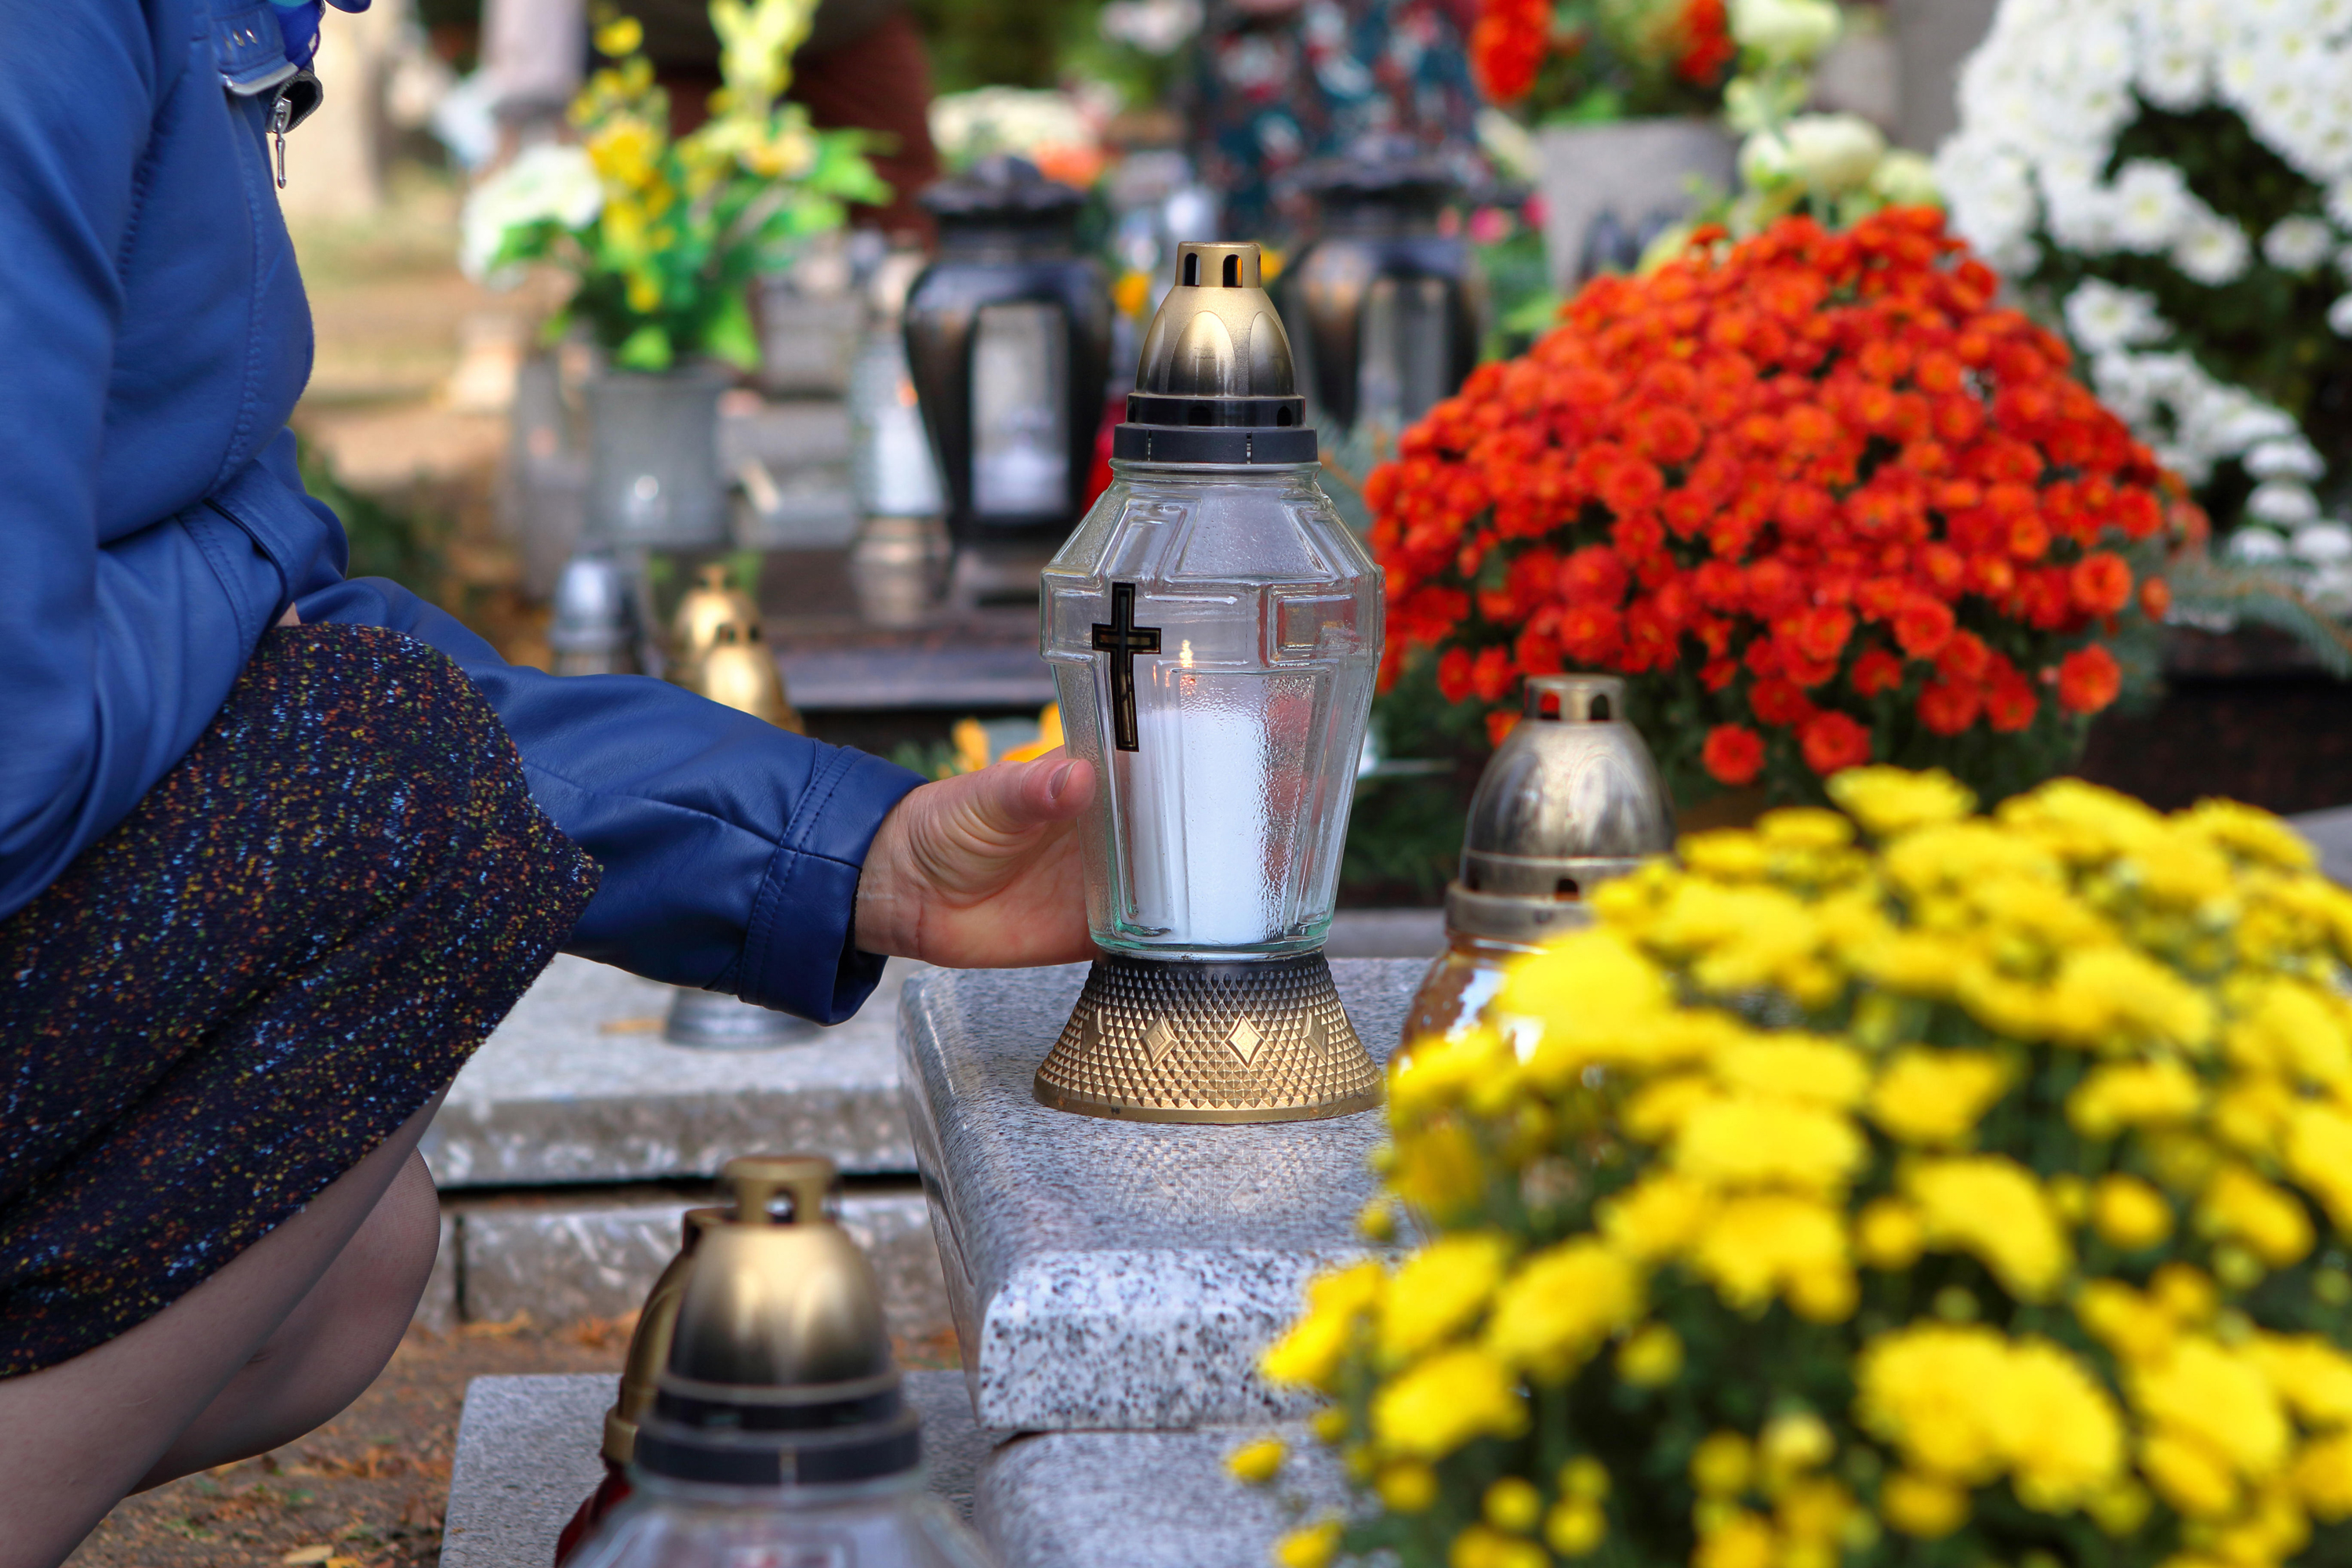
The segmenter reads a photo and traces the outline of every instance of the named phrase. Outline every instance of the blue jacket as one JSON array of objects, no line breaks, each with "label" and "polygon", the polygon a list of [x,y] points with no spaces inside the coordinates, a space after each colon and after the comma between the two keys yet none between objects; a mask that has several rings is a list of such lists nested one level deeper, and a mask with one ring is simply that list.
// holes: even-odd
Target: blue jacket
[{"label": "blue jacket", "polygon": [[600,889],[569,949],[662,980],[729,992],[826,1022],[846,1017],[870,991],[880,964],[850,943],[856,879],[877,826],[919,779],[870,756],[797,738],[666,684],[635,677],[557,679],[509,665],[455,620],[387,581],[343,579],[347,545],[335,517],[303,493],[285,423],[309,375],[312,343],[307,302],[272,187],[265,115],[286,56],[268,0],[0,0],[0,919],[26,905],[142,797],[205,731],[265,629],[292,603],[304,619],[391,626],[444,650],[475,679],[515,740],[540,805],[604,869]]}]

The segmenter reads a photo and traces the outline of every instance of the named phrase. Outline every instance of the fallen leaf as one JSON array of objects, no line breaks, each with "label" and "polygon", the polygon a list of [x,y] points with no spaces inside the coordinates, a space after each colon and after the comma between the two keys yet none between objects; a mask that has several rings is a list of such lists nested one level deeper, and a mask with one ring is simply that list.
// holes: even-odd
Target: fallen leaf
[{"label": "fallen leaf", "polygon": [[318,1544],[299,1548],[284,1554],[279,1561],[284,1568],[310,1568],[313,1565],[328,1563],[335,1555],[333,1546],[327,1544]]},{"label": "fallen leaf", "polygon": [[461,1331],[469,1338],[507,1338],[524,1332],[532,1326],[532,1321],[527,1310],[519,1310],[512,1317],[503,1321],[485,1321],[467,1323]]},{"label": "fallen leaf", "polygon": [[609,1020],[599,1026],[599,1033],[604,1035],[618,1035],[653,1033],[664,1028],[664,1020],[657,1016],[638,1016]]}]

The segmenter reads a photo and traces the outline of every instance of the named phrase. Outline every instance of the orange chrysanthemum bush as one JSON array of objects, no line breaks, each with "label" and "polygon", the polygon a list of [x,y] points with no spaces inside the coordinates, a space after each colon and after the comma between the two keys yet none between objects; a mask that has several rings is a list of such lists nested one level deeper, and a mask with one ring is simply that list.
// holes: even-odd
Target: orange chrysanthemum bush
[{"label": "orange chrysanthemum bush", "polygon": [[1438,683],[1449,700],[1484,703],[1499,739],[1519,677],[1580,668],[1632,676],[1633,710],[1683,801],[1761,782],[1776,799],[1819,799],[1827,774],[1868,761],[1946,768],[1992,799],[2060,771],[2079,750],[2090,717],[2116,700],[2123,669],[2110,645],[2163,613],[2161,476],[2150,455],[2071,373],[2059,339],[1993,301],[1997,282],[1928,209],[1893,209],[1837,235],[1794,217],[1735,246],[1712,230],[1649,277],[1597,279],[1564,310],[1562,323],[1518,360],[1486,365],[1401,440],[1398,458],[1370,476],[1373,547],[1388,575],[1391,683],[1412,648],[1438,649]]}]

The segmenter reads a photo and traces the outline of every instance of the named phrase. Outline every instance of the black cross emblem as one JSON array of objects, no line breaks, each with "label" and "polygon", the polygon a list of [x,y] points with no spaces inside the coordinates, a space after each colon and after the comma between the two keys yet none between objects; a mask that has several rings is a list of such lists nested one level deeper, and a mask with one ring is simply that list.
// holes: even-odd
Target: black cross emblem
[{"label": "black cross emblem", "polygon": [[1140,627],[1134,625],[1136,588],[1132,584],[1116,583],[1110,585],[1112,617],[1110,625],[1097,623],[1092,627],[1093,649],[1110,654],[1109,672],[1116,749],[1133,752],[1140,750],[1133,662],[1137,654],[1159,654],[1161,645],[1161,633],[1159,627]]}]

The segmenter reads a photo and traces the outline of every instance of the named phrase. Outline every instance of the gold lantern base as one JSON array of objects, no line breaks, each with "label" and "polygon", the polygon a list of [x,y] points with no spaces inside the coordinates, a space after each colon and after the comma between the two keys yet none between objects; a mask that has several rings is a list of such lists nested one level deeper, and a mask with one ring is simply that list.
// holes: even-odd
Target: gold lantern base
[{"label": "gold lantern base", "polygon": [[1125,1121],[1230,1124],[1321,1119],[1373,1109],[1381,1100],[1381,1077],[1349,1023],[1321,951],[1285,958],[1223,961],[1155,961],[1109,953],[1095,961],[1078,1003],[1055,1047],[1035,1074],[1034,1096],[1051,1109]]}]

